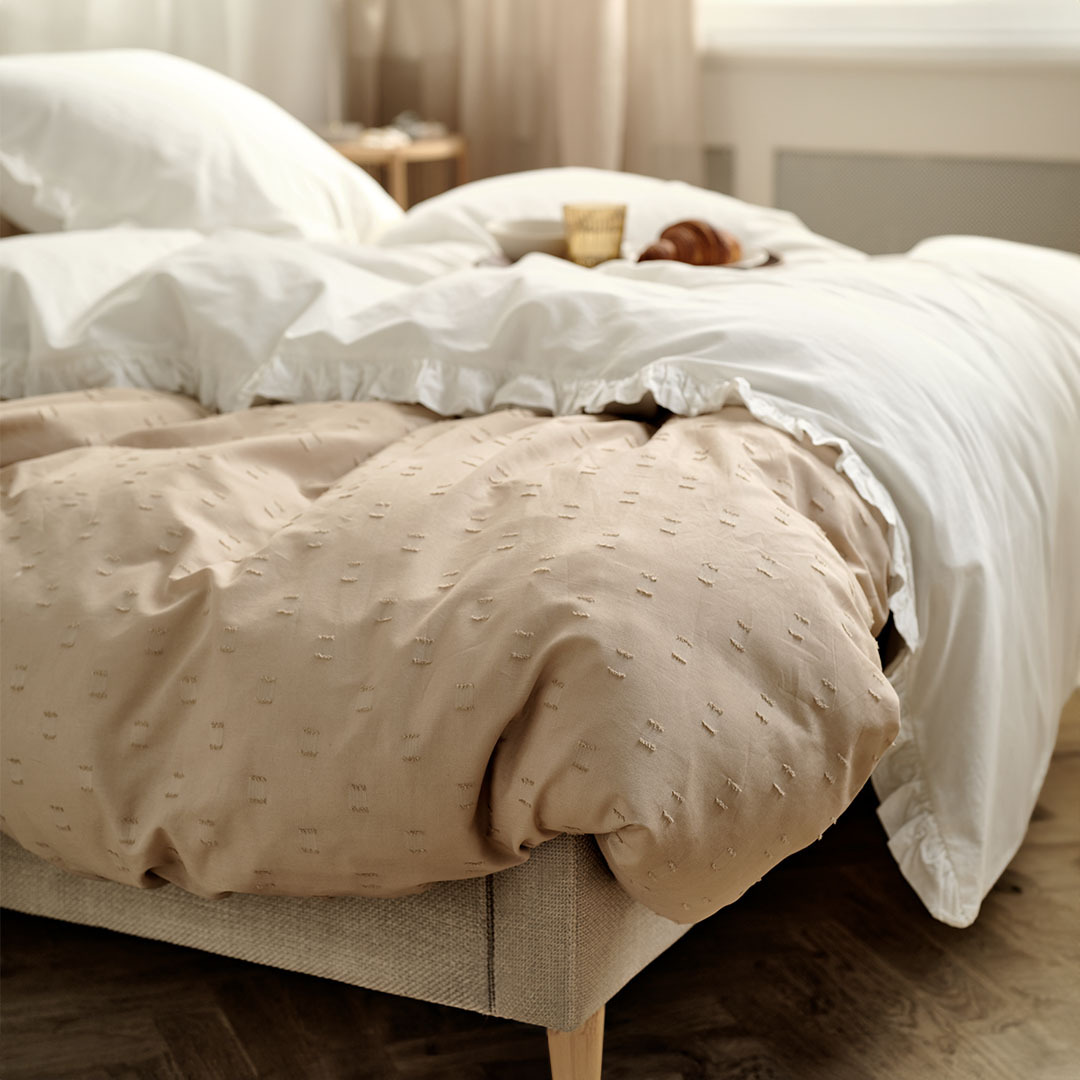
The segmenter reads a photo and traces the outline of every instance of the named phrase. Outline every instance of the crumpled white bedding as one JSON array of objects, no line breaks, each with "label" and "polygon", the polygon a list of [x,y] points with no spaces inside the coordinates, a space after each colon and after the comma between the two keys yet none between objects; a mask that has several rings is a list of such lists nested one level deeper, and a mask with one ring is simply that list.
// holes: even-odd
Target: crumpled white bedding
[{"label": "crumpled white bedding", "polygon": [[[788,216],[677,185],[568,170],[479,183],[418,207],[376,247],[335,247],[235,233],[212,236],[128,230],[16,238],[0,244],[0,315],[4,322],[3,394],[10,397],[95,386],[140,386],[186,393],[225,411],[263,400],[378,399],[419,403],[448,416],[515,405],[564,413],[657,405],[690,416],[742,400],[762,422],[841,448],[838,466],[892,526],[892,611],[907,648],[888,673],[901,696],[904,730],[873,775],[891,848],[903,872],[936,918],[965,926],[1021,841],[1053,747],[1057,717],[1080,667],[1080,504],[1074,473],[1080,445],[1080,259],[1061,253],[975,238],[938,238],[903,256],[869,259],[811,234]],[[630,218],[650,225],[688,216],[705,217],[787,257],[786,266],[753,272],[619,261],[590,272],[538,255],[509,268],[474,266],[491,251],[476,225],[487,213],[552,214],[573,189],[583,199],[603,191],[630,204]]]}]

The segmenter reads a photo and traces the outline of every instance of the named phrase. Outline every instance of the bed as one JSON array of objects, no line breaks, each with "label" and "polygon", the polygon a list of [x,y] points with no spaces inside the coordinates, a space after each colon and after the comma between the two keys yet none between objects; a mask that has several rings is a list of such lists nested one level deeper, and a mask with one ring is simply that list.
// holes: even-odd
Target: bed
[{"label": "bed", "polygon": [[[254,93],[175,58],[126,52],[1,60],[3,214],[31,232],[0,243],[4,521],[4,904],[547,1026],[555,1077],[598,1076],[604,1001],[689,927],[737,898],[781,858],[818,838],[870,777],[893,855],[932,916],[963,927],[1021,842],[1052,749],[1056,720],[1080,668],[1080,507],[1070,469],[1080,450],[1080,259],[980,237],[934,238],[902,256],[874,259],[813,234],[792,216],[679,184],[575,168],[478,181],[400,214],[375,184]],[[504,266],[484,223],[494,217],[554,217],[565,202],[594,198],[628,205],[627,257],[589,271],[541,254]],[[751,271],[631,260],[666,224],[684,217],[717,222],[780,263]],[[171,94],[186,106],[163,131],[151,121]]]}]

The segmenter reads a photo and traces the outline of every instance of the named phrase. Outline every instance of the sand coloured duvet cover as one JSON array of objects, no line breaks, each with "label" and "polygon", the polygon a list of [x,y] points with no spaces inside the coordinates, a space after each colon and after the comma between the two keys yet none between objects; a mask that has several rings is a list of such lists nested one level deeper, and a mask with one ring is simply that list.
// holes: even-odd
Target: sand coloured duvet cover
[{"label": "sand coloured duvet cover", "polygon": [[486,874],[525,860],[531,848],[562,832],[594,834],[618,881],[650,908],[680,922],[699,920],[735,898],[779,860],[816,838],[852,799],[898,731],[898,699],[880,669],[874,636],[887,616],[888,551],[882,522],[833,466],[836,451],[803,445],[736,408],[655,425],[607,416],[546,417],[524,408],[447,421],[418,406],[344,402],[264,407],[216,417],[177,395],[118,389],[35,397],[0,405],[4,440],[4,830],[30,850],[69,870],[148,887],[168,880],[200,894],[403,895],[436,881]]}]

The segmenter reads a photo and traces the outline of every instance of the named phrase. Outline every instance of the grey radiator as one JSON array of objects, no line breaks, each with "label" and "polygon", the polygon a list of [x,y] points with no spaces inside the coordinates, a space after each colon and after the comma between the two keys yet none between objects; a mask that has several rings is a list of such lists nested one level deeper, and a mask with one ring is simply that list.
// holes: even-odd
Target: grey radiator
[{"label": "grey radiator", "polygon": [[1080,162],[1029,161],[784,150],[775,156],[776,205],[799,215],[811,229],[870,253],[903,252],[924,237],[952,233],[985,235],[1080,252]]}]

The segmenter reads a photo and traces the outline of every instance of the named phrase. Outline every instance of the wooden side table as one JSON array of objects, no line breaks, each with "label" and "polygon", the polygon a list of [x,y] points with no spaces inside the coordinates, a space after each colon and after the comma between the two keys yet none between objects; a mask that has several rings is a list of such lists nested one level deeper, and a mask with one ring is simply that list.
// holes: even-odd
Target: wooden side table
[{"label": "wooden side table", "polygon": [[408,208],[408,165],[412,163],[446,161],[456,161],[456,181],[459,185],[467,182],[467,144],[463,135],[450,134],[441,137],[417,139],[410,143],[394,147],[382,147],[367,145],[361,140],[332,141],[331,145],[351,161],[363,167],[378,167],[386,170],[388,192],[404,208]]}]

